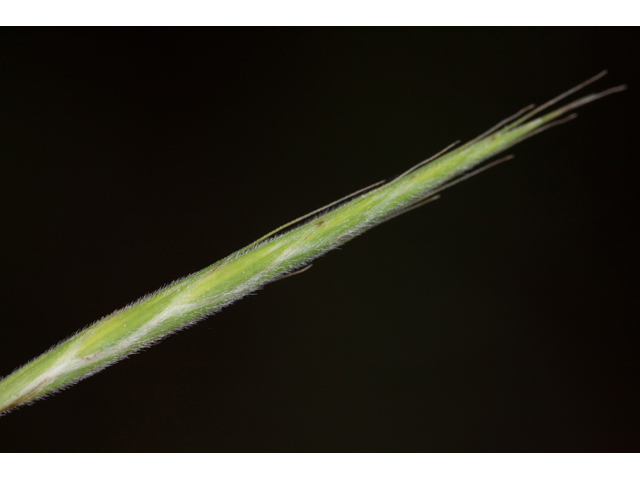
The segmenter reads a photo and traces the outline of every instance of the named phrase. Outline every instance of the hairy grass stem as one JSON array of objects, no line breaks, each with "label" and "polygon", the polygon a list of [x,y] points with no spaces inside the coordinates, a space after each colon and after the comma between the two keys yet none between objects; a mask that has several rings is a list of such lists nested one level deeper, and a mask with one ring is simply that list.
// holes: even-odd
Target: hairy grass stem
[{"label": "hairy grass stem", "polygon": [[603,76],[607,72],[602,73],[537,108],[527,107],[461,147],[454,144],[388,182],[379,182],[278,228],[246,247],[200,271],[174,282],[122,309],[115,311],[55,346],[0,381],[0,414],[45,396],[85,378],[176,331],[186,327],[278,278],[303,271],[312,260],[374,226],[435,199],[442,190],[511,157],[507,157],[473,170],[483,162],[521,141],[546,129],[574,118],[575,114],[563,115],[585,104],[626,88],[622,86],[586,96],[543,115],[544,110]]}]

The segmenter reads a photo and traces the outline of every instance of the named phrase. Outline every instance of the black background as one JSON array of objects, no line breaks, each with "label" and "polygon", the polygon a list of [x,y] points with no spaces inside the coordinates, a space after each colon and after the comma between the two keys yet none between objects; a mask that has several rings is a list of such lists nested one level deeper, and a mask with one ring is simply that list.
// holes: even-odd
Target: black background
[{"label": "black background", "polygon": [[65,391],[0,418],[0,450],[7,451],[637,451],[640,446],[640,398],[638,242],[638,30],[544,29],[266,30],[3,30],[0,34],[0,143],[2,207],[2,315],[0,321],[0,374],[5,375],[85,325],[172,280],[205,267],[286,222],[371,183],[399,173],[457,139],[468,140],[531,102],[541,103],[606,68],[611,72],[589,92],[627,83],[631,89],[580,109],[577,120],[515,146],[516,159],[447,191],[439,201],[380,226],[322,258],[308,272],[275,283],[193,327]]}]

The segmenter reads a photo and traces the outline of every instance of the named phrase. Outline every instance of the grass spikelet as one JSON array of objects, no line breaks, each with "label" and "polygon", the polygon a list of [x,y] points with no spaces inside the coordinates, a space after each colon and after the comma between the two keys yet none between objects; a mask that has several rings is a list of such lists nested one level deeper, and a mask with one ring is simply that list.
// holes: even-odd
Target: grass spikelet
[{"label": "grass spikelet", "polygon": [[506,157],[481,167],[482,163],[523,140],[575,117],[570,111],[609,94],[623,90],[623,86],[586,96],[548,113],[542,114],[549,107],[603,76],[604,72],[537,108],[530,106],[505,120],[484,134],[461,146],[454,144],[388,182],[379,182],[278,228],[246,247],[200,271],[176,281],[122,309],[108,315],[55,346],[0,381],[0,414],[47,395],[81,380],[176,331],[188,326],[280,277],[300,272],[314,259],[374,226],[435,199],[442,190],[511,157]]}]

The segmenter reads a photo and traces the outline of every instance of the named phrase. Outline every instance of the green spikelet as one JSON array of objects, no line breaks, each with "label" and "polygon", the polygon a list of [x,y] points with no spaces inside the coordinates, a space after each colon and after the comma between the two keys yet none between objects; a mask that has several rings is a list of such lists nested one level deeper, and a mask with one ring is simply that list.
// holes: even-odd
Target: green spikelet
[{"label": "green spikelet", "polygon": [[552,126],[571,119],[574,115],[562,117],[567,112],[606,95],[622,90],[624,86],[587,96],[549,113],[540,115],[546,108],[603,76],[604,72],[536,109],[532,106],[505,120],[485,134],[466,144],[453,149],[453,145],[436,156],[417,165],[390,182],[373,185],[273,231],[250,245],[202,270],[175,282],[96,322],[15,371],[0,381],[0,414],[20,405],[37,399],[76,382],[177,330],[182,329],[285,274],[297,271],[314,259],[375,225],[435,198],[439,191],[496,163],[474,170],[479,164],[521,141]]}]

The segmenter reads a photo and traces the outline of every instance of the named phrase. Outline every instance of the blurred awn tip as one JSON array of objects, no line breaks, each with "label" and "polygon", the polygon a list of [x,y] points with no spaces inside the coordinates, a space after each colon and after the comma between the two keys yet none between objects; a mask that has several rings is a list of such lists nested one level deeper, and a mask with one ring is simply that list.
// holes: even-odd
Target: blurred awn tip
[{"label": "blurred awn tip", "polygon": [[[307,270],[312,260],[374,226],[437,198],[441,191],[511,157],[506,157],[477,169],[481,163],[523,140],[554,126],[574,118],[575,114],[564,115],[583,105],[626,88],[621,86],[583,97],[546,114],[542,113],[553,105],[602,77],[606,72],[601,73],[537,108],[531,105],[469,142],[457,147],[457,142],[391,180],[374,184],[295,220],[269,233],[248,246],[204,269],[177,281],[105,317],[47,351],[0,381],[0,414],[69,386],[89,376],[174,332],[186,327],[276,279]],[[3,337],[6,349],[8,339]]]}]

